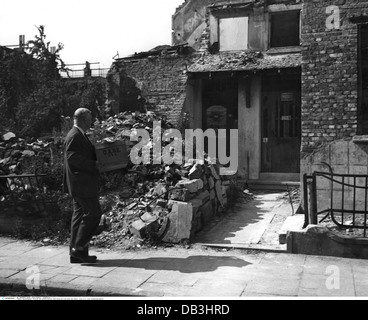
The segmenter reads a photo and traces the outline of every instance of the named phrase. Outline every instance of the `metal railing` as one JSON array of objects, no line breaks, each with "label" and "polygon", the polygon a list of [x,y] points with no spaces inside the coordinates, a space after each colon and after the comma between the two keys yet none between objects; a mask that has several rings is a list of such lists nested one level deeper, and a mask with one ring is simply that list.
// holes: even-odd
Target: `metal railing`
[{"label": "metal railing", "polygon": [[[99,77],[106,77],[108,72],[111,69],[107,68],[99,68],[100,63],[98,62],[94,62],[90,63],[87,61],[86,63],[82,63],[66,64],[65,67],[67,68],[68,72],[64,72],[60,75],[64,78],[78,78]],[[95,65],[99,67],[94,68],[91,68],[91,65]],[[74,69],[72,68],[77,67]]]},{"label": "metal railing", "polygon": [[[84,69],[72,69],[68,71],[68,75],[66,72],[64,72],[60,75],[64,78],[85,78]],[[108,68],[94,68],[96,69],[91,69],[91,73],[90,77],[101,77],[106,78],[107,75],[110,69]]]},{"label": "metal railing", "polygon": [[348,174],[336,174],[332,172],[328,173],[324,172],[315,172],[311,175],[304,175],[304,197],[306,221],[306,225],[311,224],[319,224],[330,218],[333,223],[340,228],[344,229],[359,230],[360,232],[359,236],[367,237],[368,223],[367,224],[368,212],[368,175]]}]

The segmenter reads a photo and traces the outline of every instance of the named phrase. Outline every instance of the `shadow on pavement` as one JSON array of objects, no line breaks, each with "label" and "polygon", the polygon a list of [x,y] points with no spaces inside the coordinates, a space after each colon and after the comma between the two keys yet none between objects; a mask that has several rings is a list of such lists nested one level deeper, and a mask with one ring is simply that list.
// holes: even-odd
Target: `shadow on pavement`
[{"label": "shadow on pavement", "polygon": [[240,268],[253,264],[247,261],[231,256],[226,257],[214,256],[191,256],[186,258],[176,258],[158,257],[142,259],[122,259],[100,260],[96,265],[90,265],[99,268],[110,267],[117,267],[141,269],[152,270],[165,270],[178,271],[182,273],[210,272],[216,270],[220,267],[229,267]]},{"label": "shadow on pavement", "polygon": [[[227,212],[219,221],[214,221],[197,234],[194,239],[193,243],[212,243],[221,244],[244,243],[248,243],[255,231],[259,229],[263,232],[268,227],[262,222],[268,219],[274,208],[267,206],[267,203],[274,202],[274,203],[281,202],[281,200],[275,200],[271,201],[263,198],[262,196],[272,195],[280,193],[274,191],[266,192],[259,191],[255,193],[255,198],[248,202],[247,203],[237,202],[232,209]],[[250,226],[255,226],[244,234],[244,229]]]}]

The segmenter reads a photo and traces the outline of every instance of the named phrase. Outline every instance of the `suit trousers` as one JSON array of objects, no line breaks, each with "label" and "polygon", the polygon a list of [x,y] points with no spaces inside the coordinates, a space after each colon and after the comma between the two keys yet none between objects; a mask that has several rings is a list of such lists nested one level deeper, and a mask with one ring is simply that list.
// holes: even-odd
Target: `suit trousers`
[{"label": "suit trousers", "polygon": [[102,212],[98,197],[90,198],[85,198],[73,197],[73,207],[74,211],[72,216],[71,225],[71,231],[70,248],[75,249],[79,251],[87,249],[90,241],[97,229],[101,220]]}]

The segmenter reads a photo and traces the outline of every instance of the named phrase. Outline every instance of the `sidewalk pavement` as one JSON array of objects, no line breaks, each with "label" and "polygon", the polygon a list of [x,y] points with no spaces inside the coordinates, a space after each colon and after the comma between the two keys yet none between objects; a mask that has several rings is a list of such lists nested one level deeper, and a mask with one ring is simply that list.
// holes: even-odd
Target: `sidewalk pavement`
[{"label": "sidewalk pavement", "polygon": [[159,297],[176,298],[190,297],[195,298],[223,298],[244,299],[258,297],[266,298],[289,297],[322,297],[326,298],[343,297],[368,297],[368,261],[330,257],[326,257],[234,250],[215,250],[200,246],[189,248],[164,248],[136,251],[113,251],[91,248],[91,254],[97,254],[100,262],[95,265],[69,264],[68,246],[51,247],[47,246],[38,246],[33,243],[0,237],[0,294],[2,289],[12,287],[14,291],[22,288],[26,291],[26,284],[36,285],[39,277],[41,289],[48,296],[97,296],[101,297],[118,296],[155,298]]}]

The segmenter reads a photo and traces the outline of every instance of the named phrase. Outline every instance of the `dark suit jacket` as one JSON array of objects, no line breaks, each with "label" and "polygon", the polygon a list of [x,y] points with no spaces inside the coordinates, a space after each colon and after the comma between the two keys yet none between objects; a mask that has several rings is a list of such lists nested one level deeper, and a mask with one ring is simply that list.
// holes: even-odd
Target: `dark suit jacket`
[{"label": "dark suit jacket", "polygon": [[98,184],[99,172],[96,167],[96,153],[94,147],[78,128],[73,127],[65,138],[64,147],[64,161],[63,188],[64,192],[76,197],[85,198],[90,198],[98,196]]}]

